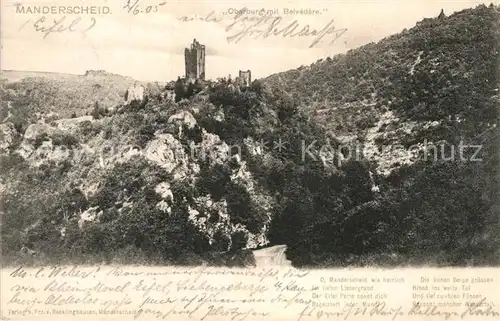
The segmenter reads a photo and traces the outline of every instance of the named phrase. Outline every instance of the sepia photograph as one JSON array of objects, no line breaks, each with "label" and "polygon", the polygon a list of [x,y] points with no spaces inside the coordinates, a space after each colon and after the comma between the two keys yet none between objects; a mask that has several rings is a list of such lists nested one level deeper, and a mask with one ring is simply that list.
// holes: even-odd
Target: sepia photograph
[{"label": "sepia photograph", "polygon": [[0,210],[1,260],[4,267],[32,267],[57,265],[256,268],[273,266],[306,269],[358,267],[498,267],[500,263],[500,133],[498,129],[500,100],[500,5],[482,1],[432,2],[277,2],[166,2],[150,0],[93,2],[35,1],[31,2],[3,0],[2,5],[0,100]]}]

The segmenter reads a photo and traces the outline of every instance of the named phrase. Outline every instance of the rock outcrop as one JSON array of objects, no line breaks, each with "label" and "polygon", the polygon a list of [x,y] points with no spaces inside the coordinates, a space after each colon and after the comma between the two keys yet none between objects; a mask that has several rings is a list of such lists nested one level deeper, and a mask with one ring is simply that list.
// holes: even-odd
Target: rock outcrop
[{"label": "rock outcrop", "polygon": [[129,104],[133,102],[137,102],[141,103],[146,99],[145,88],[144,86],[136,83],[128,88],[125,94],[125,101],[128,105]]},{"label": "rock outcrop", "polygon": [[15,129],[14,125],[12,123],[9,122],[0,124],[0,152],[4,153],[8,152],[8,151],[12,145],[16,137],[19,135]]},{"label": "rock outcrop", "polygon": [[[151,88],[122,82],[123,87],[107,80],[109,76],[89,73],[77,82],[26,82],[8,88],[13,120],[0,126],[2,163],[7,165],[0,178],[0,192],[5,200],[2,215],[2,251],[15,258],[24,244],[42,257],[53,255],[50,249],[58,249],[57,258],[88,253],[95,262],[108,262],[116,258],[167,264],[224,264],[242,257],[245,265],[251,263],[251,249],[260,248],[253,253],[257,267],[273,265],[372,264],[380,257],[392,260],[409,254],[436,258],[436,263],[467,264],[480,253],[478,264],[489,264],[498,252],[497,224],[498,208],[498,127],[495,121],[498,110],[498,80],[492,66],[496,66],[498,47],[497,9],[481,8],[436,20],[429,40],[429,25],[418,25],[413,29],[359,49],[300,68],[267,78],[262,84],[236,90],[225,80],[211,84],[196,96],[165,104],[161,86],[144,105]],[[54,107],[43,94],[36,99],[25,95],[34,87],[47,93],[57,93],[53,100],[61,111],[69,97],[81,103],[70,112],[81,115],[81,107],[117,105],[126,107],[115,113],[67,119],[41,123],[30,113],[18,113],[16,108],[42,106],[37,111],[46,116]],[[421,143],[443,141],[457,146],[462,140],[468,144],[483,144],[483,162],[427,161],[410,159],[423,153]],[[359,159],[340,151],[340,147],[354,148],[360,140]],[[399,150],[382,148],[385,146],[415,147],[414,154],[399,154]],[[304,159],[304,148],[315,141],[311,154]],[[121,94],[128,86],[127,94],[125,106]],[[58,90],[66,83],[73,90]],[[322,149],[331,142],[334,151]],[[105,99],[116,94],[118,101]],[[285,145],[276,147],[279,137]],[[281,245],[262,248],[269,243]]]},{"label": "rock outcrop", "polygon": [[25,132],[24,135],[24,139],[27,140],[33,140],[43,135],[51,135],[54,131],[55,133],[55,128],[50,126],[51,125],[43,123],[40,123],[36,124],[32,124],[27,127]]}]

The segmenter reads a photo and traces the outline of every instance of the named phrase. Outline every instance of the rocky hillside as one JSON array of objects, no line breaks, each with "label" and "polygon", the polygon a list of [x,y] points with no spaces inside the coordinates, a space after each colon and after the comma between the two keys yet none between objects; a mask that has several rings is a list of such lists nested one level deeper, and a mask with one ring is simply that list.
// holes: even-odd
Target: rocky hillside
[{"label": "rocky hillside", "polygon": [[[16,118],[4,118],[1,128],[2,253],[7,262],[98,262],[184,264],[249,265],[254,261],[248,250],[269,245],[287,245],[287,258],[295,266],[436,264],[453,265],[499,264],[499,207],[498,74],[498,8],[483,6],[440,19],[429,19],[397,35],[332,58],[254,82],[250,88],[241,88],[224,80],[186,89],[175,83],[176,100],[164,100],[158,94],[143,102],[119,103],[117,108],[71,118],[49,118],[53,101],[26,94],[27,81],[2,84],[2,113],[16,112]],[[107,100],[88,87],[65,80],[67,88],[79,88],[79,96],[70,100],[59,83],[39,78],[40,87],[54,92],[54,101],[96,102],[104,106]],[[33,106],[38,107],[43,117],[30,117]],[[469,146],[457,157],[460,144]],[[470,146],[481,145],[480,152]]]},{"label": "rocky hillside", "polygon": [[[351,233],[363,233],[358,223],[378,225],[377,232],[372,234],[373,239],[379,233],[394,240],[390,247],[401,241],[399,252],[416,257],[425,253],[436,262],[446,255],[451,262],[471,262],[472,249],[481,253],[498,250],[499,205],[498,128],[500,57],[500,38],[499,7],[481,5],[477,8],[464,10],[447,17],[424,19],[413,28],[340,55],[330,57],[307,66],[270,76],[263,82],[276,93],[285,97],[288,104],[303,111],[310,120],[318,122],[329,134],[343,142],[345,149],[369,162],[380,192],[374,203],[364,203],[362,211],[366,216],[353,217]],[[339,227],[329,222],[323,228],[314,223],[310,228],[317,231],[306,236],[323,233],[319,240],[299,242],[296,251],[320,244],[330,244],[333,248],[344,242],[338,235]],[[367,236],[359,236],[360,247],[367,247]],[[317,250],[321,256],[331,257],[331,250]],[[388,243],[379,238],[377,242]],[[389,234],[386,229],[394,229]]]},{"label": "rocky hillside", "polygon": [[384,39],[377,43],[371,43],[355,50],[319,61],[308,66],[273,75],[264,80],[267,85],[285,93],[310,117],[324,125],[330,134],[346,142],[360,141],[364,146],[364,153],[378,163],[379,172],[387,174],[398,164],[408,163],[408,159],[378,151],[382,145],[401,144],[406,147],[422,142],[426,137],[433,141],[460,139],[461,135],[470,138],[495,127],[497,119],[499,80],[499,37],[498,8],[482,6],[472,9],[468,9],[443,18],[429,18],[417,23],[415,27]]}]

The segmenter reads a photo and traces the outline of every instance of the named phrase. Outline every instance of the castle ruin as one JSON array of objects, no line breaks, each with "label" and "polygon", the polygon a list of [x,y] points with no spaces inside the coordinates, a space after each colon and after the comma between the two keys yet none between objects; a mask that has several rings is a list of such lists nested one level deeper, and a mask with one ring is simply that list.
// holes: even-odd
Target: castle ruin
[{"label": "castle ruin", "polygon": [[239,73],[239,77],[238,75],[239,80],[243,86],[250,86],[251,82],[251,72],[250,70],[244,71],[240,70]]},{"label": "castle ruin", "polygon": [[192,43],[190,48],[185,48],[185,74],[186,80],[194,83],[197,80],[205,80],[205,46],[200,44],[196,39],[193,39],[193,43]]}]

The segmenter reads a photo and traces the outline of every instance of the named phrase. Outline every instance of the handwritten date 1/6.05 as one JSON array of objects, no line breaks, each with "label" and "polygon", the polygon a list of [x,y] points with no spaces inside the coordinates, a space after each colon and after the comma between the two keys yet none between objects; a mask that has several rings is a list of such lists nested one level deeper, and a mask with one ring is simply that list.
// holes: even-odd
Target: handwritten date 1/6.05
[{"label": "handwritten date 1/6.05", "polygon": [[125,6],[124,4],[123,8],[126,12],[134,15],[143,14],[154,13],[158,12],[160,7],[165,5],[166,3],[167,2],[162,2],[155,5],[143,5],[140,0],[127,0]]}]

